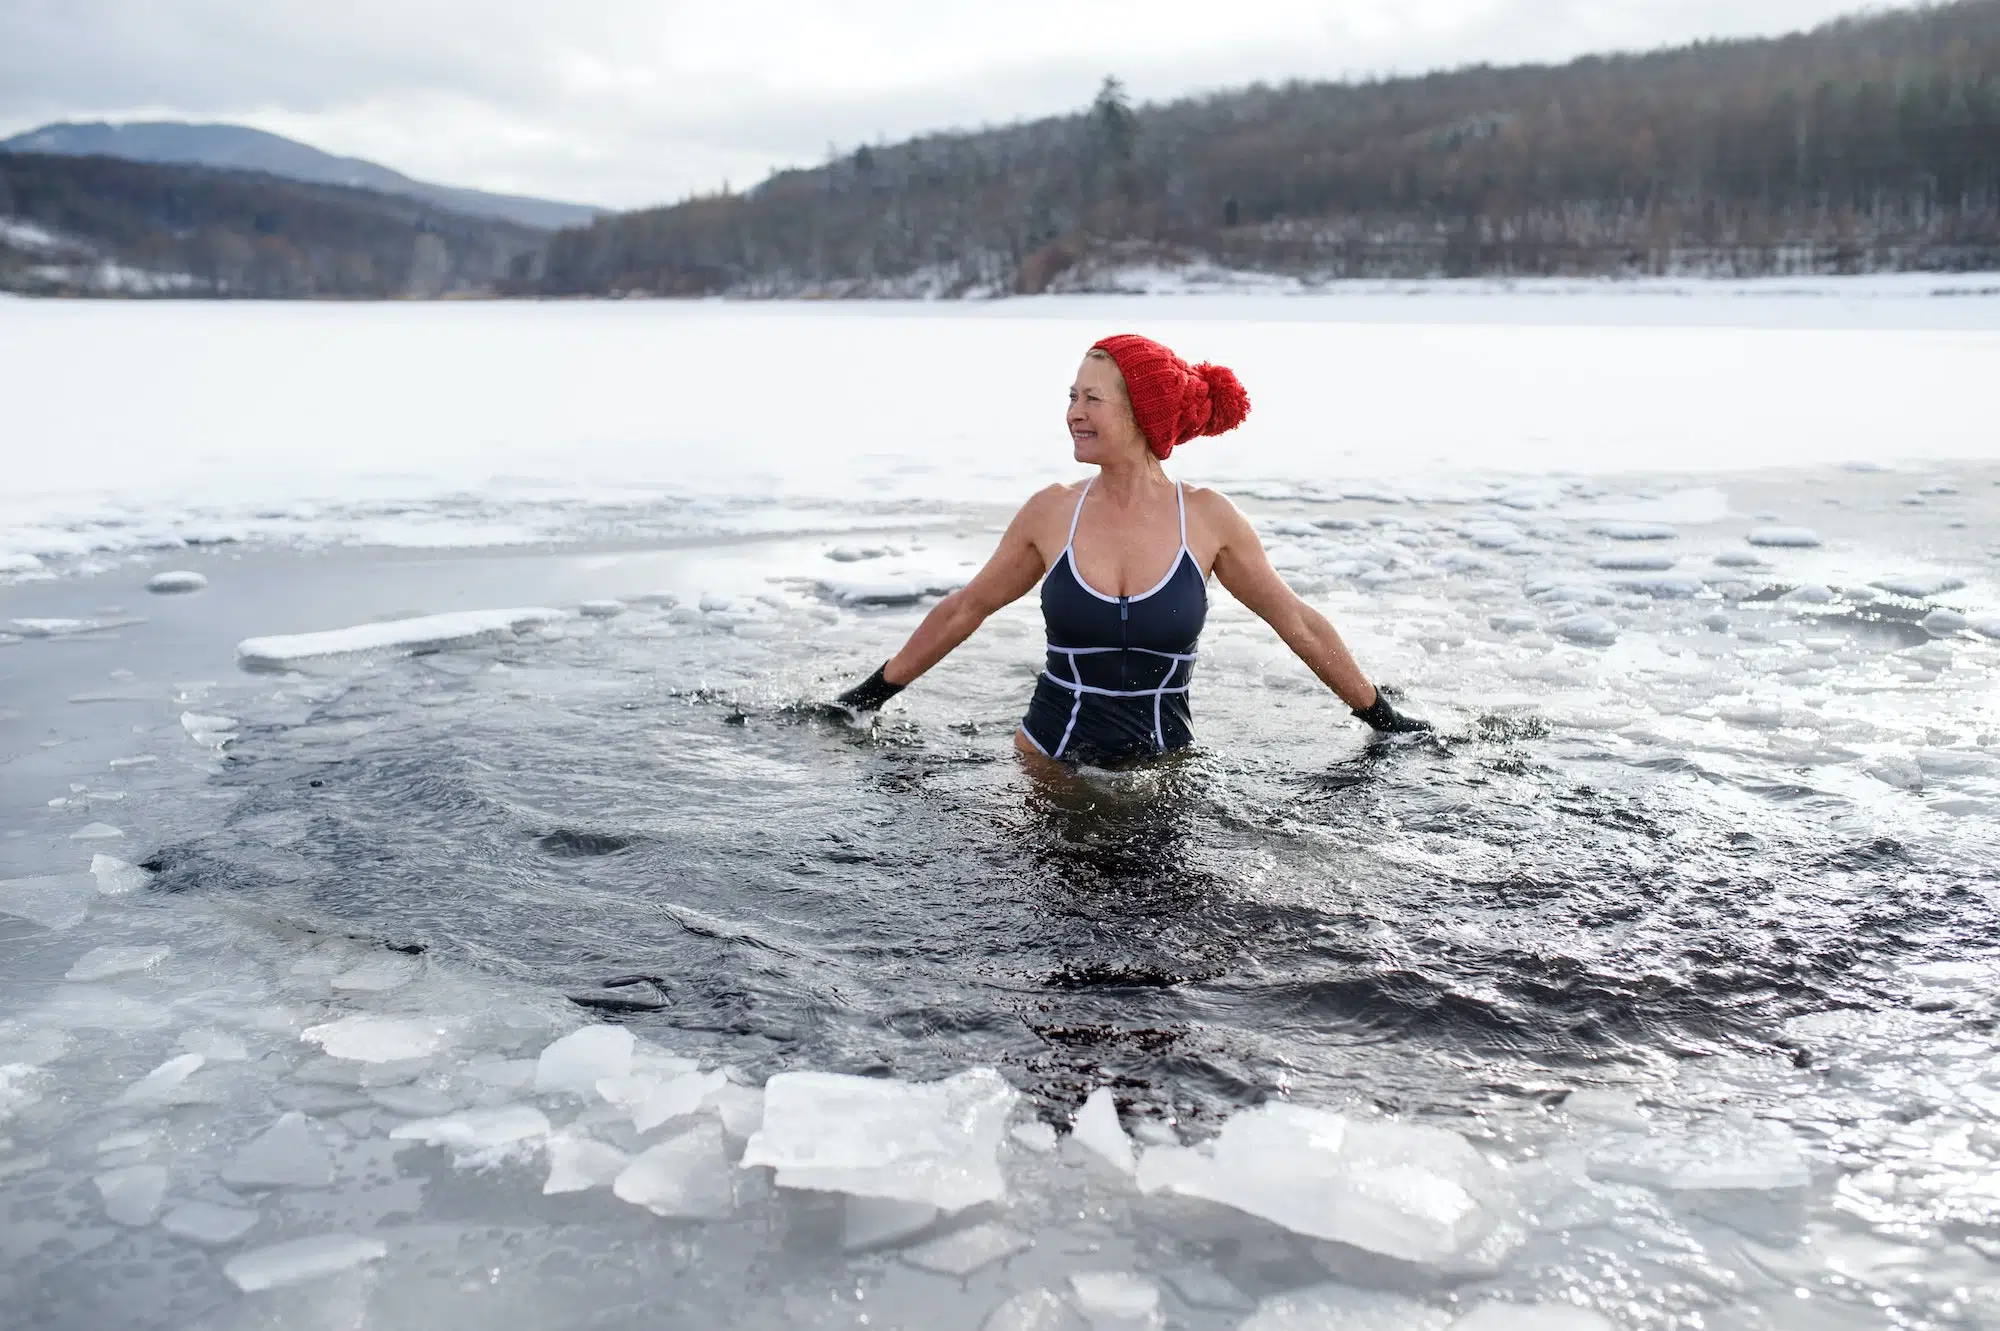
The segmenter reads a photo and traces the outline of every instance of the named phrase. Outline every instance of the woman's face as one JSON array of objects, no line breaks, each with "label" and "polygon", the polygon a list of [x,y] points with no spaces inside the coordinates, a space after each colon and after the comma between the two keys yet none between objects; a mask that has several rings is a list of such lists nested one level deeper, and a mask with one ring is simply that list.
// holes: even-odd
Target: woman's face
[{"label": "woman's face", "polygon": [[1070,389],[1067,423],[1072,438],[1074,456],[1077,462],[1096,465],[1127,460],[1150,451],[1132,411],[1125,386],[1115,363],[1102,357],[1086,356]]}]

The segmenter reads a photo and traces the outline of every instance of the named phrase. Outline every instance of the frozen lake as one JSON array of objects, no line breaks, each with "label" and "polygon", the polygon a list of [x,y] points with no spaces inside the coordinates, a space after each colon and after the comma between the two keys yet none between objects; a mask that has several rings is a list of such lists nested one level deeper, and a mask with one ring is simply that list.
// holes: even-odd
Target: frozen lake
[{"label": "frozen lake", "polygon": [[[1987,390],[2000,345],[2000,280],[1971,278],[1625,288],[1378,287],[1329,296],[1034,300],[984,307],[619,304],[342,306],[0,304],[8,404],[0,595],[0,1304],[35,1326],[1052,1327],[1597,1329],[1966,1328],[2000,1325],[2000,1008],[2000,447]],[[1236,494],[1287,575],[1441,734],[1380,748],[1219,588],[1193,698],[1200,748],[1164,770],[1036,787],[1006,747],[1040,660],[1033,597],[1007,611],[864,732],[811,707],[882,660],[1033,486],[1073,475],[1059,412],[1080,348],[1126,326],[1238,368],[1256,404],[1249,428],[1176,454],[1177,473]]]}]

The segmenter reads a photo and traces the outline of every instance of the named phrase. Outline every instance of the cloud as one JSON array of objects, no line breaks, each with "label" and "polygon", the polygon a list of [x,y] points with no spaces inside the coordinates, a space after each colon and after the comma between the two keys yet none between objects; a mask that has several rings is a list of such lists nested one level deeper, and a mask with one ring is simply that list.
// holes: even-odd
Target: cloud
[{"label": "cloud", "polygon": [[1117,73],[1140,100],[1159,100],[1253,82],[1365,76],[1482,62],[1506,63],[1811,26],[1853,7],[1834,0],[1398,0],[1255,0],[1220,8],[1211,0],[1019,0],[1007,7],[900,0],[817,0],[756,4],[599,0],[577,6],[509,0],[176,0],[0,0],[0,130],[11,132],[54,119],[212,118],[256,125],[438,181],[635,206],[758,179],[775,167],[820,161],[829,146],[1055,113],[1083,105],[1105,73]]}]

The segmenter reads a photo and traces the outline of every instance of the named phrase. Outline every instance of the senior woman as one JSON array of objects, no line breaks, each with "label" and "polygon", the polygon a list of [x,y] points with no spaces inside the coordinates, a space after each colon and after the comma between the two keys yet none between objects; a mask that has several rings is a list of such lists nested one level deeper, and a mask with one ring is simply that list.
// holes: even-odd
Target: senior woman
[{"label": "senior woman", "polygon": [[1182,749],[1193,741],[1189,689],[1211,572],[1228,591],[1271,626],[1291,650],[1368,725],[1381,732],[1428,730],[1427,723],[1399,714],[1361,670],[1332,624],[1297,595],[1272,567],[1250,523],[1222,493],[1173,481],[1161,465],[1178,445],[1235,428],[1249,412],[1249,400],[1234,372],[1211,364],[1188,365],[1165,346],[1134,334],[1107,337],[1087,351],[1069,393],[1067,421],[1076,460],[1099,470],[1080,484],[1050,486],[1028,500],[1011,522],[993,556],[964,588],[940,600],[895,656],[838,700],[855,711],[874,711],[965,641],[987,617],[1040,584],[1049,656],[1014,742],[1030,763],[1120,765]]}]

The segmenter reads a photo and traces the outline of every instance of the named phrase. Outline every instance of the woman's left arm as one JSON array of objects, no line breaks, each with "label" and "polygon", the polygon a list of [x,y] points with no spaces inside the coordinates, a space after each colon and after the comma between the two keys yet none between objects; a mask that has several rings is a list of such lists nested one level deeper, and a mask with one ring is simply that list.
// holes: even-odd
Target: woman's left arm
[{"label": "woman's left arm", "polygon": [[1204,493],[1203,516],[1222,541],[1212,568],[1223,587],[1275,630],[1284,643],[1358,716],[1377,730],[1429,729],[1424,723],[1397,714],[1356,662],[1337,630],[1326,617],[1299,597],[1272,566],[1251,523],[1224,497],[1210,490]]}]

